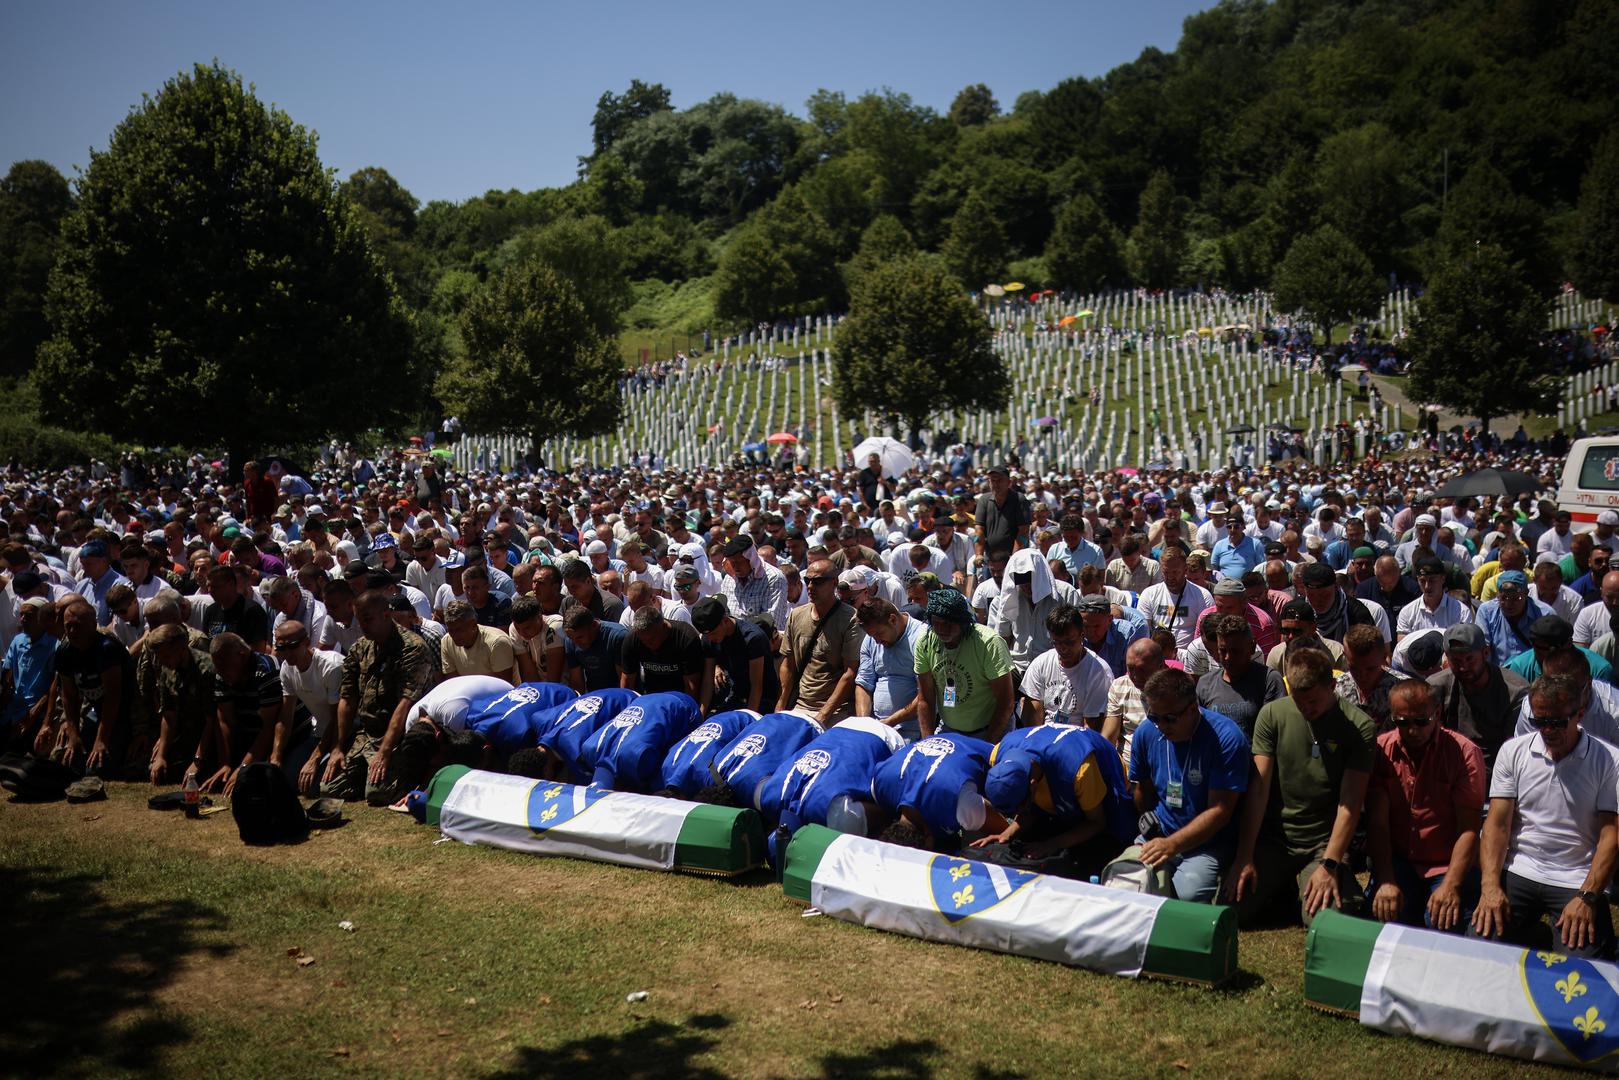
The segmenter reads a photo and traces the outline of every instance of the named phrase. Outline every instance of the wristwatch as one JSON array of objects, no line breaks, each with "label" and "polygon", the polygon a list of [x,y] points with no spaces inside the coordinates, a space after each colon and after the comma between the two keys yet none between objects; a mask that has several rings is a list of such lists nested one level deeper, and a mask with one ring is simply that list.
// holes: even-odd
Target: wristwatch
[{"label": "wristwatch", "polygon": [[1320,861],[1320,865],[1331,873],[1336,874],[1340,870],[1341,864],[1339,860],[1331,858],[1324,858]]},{"label": "wristwatch", "polygon": [[1580,891],[1577,897],[1588,906],[1594,908],[1598,907],[1601,901],[1601,895],[1594,891]]}]

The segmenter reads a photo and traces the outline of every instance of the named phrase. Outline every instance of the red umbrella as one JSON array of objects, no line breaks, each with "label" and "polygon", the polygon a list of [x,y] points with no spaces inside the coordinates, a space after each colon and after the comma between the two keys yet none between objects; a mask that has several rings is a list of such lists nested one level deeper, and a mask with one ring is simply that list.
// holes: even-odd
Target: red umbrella
[{"label": "red umbrella", "polygon": [[419,444],[424,441],[422,436],[411,436],[409,439],[410,442],[414,444]]},{"label": "red umbrella", "polygon": [[765,440],[769,443],[795,443],[799,440],[796,435],[784,431],[772,434]]}]

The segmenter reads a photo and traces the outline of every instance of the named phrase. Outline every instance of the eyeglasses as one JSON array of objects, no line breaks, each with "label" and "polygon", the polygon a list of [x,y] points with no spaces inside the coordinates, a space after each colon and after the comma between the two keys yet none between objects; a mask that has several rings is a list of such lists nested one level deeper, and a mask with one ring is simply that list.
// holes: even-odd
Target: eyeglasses
[{"label": "eyeglasses", "polygon": [[676,582],[674,588],[678,591],[687,591],[696,587],[696,582]]},{"label": "eyeglasses", "polygon": [[1403,727],[1419,727],[1426,726],[1432,719],[1432,715],[1412,715],[1406,716],[1394,715],[1390,718],[1395,725]]},{"label": "eyeglasses", "polygon": [[805,584],[812,585],[816,585],[836,580],[830,575],[823,576],[809,575],[805,575],[800,578]]},{"label": "eyeglasses", "polygon": [[1566,729],[1573,717],[1573,713],[1557,716],[1532,716],[1532,723],[1541,730],[1559,730]]},{"label": "eyeglasses", "polygon": [[1302,626],[1292,626],[1282,625],[1278,630],[1279,636],[1284,637],[1288,637],[1300,635],[1308,632],[1306,628]]},{"label": "eyeglasses", "polygon": [[307,640],[307,637],[288,641],[277,640],[273,643],[273,651],[278,652],[290,651],[296,648]]},{"label": "eyeglasses", "polygon": [[1179,720],[1178,714],[1161,714],[1148,712],[1146,718],[1152,723],[1160,727],[1168,726],[1173,724]]}]

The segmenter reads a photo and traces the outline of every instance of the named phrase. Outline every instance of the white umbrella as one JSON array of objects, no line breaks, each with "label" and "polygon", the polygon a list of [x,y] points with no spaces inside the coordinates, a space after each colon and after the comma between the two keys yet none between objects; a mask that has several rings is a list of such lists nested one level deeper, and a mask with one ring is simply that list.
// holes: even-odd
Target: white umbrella
[{"label": "white umbrella", "polygon": [[914,466],[914,458],[909,448],[896,439],[885,436],[872,436],[859,443],[852,452],[854,463],[863,468],[869,456],[874,453],[880,455],[882,476],[893,478],[901,476]]}]

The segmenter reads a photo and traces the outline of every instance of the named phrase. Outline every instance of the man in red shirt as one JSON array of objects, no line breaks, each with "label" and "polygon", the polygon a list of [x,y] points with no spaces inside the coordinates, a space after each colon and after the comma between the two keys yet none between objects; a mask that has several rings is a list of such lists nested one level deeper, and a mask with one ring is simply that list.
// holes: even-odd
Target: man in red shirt
[{"label": "man in red shirt", "polygon": [[1375,918],[1465,934],[1480,895],[1479,836],[1487,779],[1482,751],[1464,736],[1439,724],[1439,703],[1427,683],[1415,679],[1401,681],[1388,695],[1393,728],[1377,737],[1373,776],[1366,795],[1367,841],[1374,871],[1367,892]]}]

